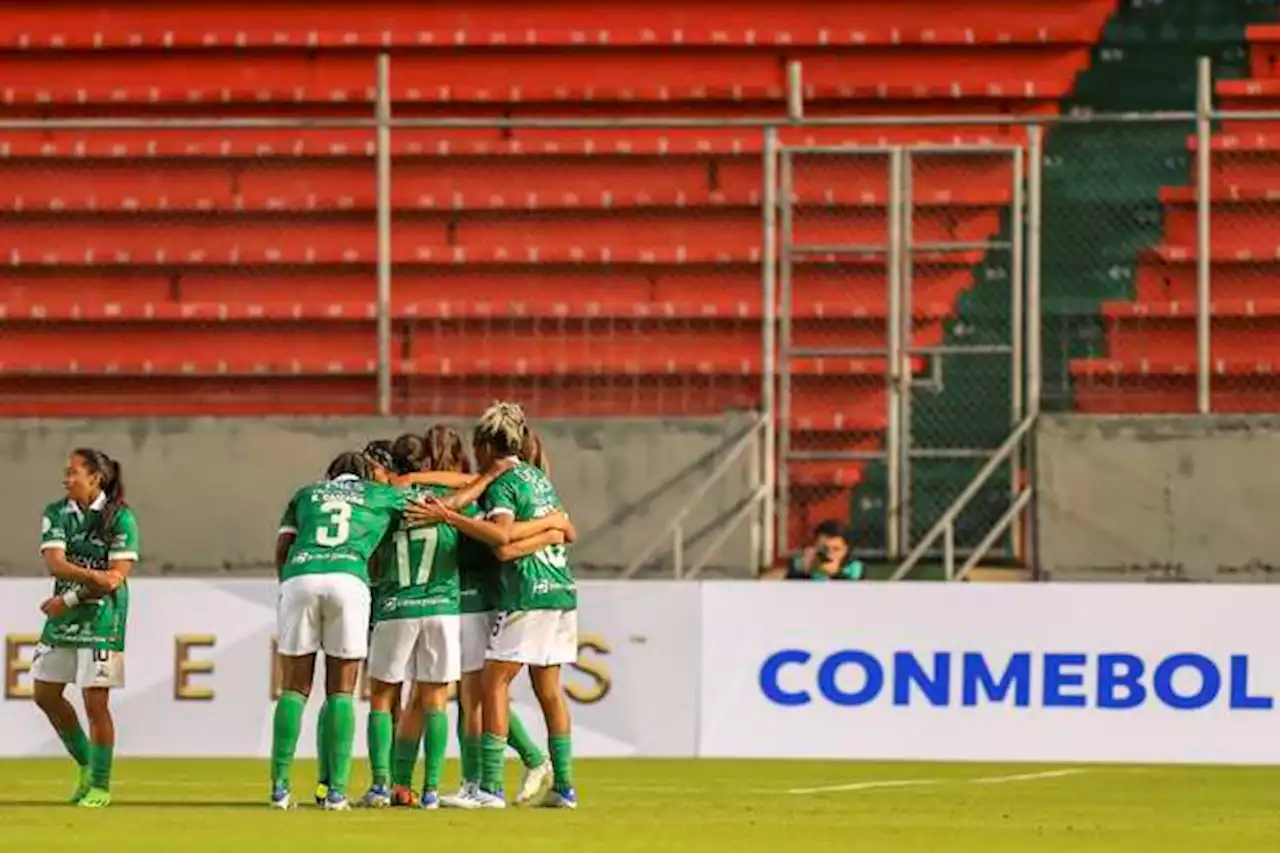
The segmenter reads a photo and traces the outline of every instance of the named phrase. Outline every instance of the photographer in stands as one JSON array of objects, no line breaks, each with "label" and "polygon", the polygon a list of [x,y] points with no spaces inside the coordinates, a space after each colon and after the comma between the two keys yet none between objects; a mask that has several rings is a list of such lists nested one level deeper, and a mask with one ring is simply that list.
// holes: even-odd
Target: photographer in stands
[{"label": "photographer in stands", "polygon": [[785,570],[779,568],[762,573],[763,579],[828,580],[861,580],[865,569],[861,561],[851,557],[851,541],[846,528],[838,520],[827,520],[815,527],[812,544],[792,556]]}]

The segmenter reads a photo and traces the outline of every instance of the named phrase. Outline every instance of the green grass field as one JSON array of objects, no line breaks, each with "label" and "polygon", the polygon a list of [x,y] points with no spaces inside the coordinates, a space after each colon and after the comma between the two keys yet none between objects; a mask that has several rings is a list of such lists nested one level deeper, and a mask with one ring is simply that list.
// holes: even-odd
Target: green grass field
[{"label": "green grass field", "polygon": [[[1052,766],[769,761],[583,760],[577,766],[582,807],[576,812],[521,810],[486,812],[359,811],[326,814],[308,805],[286,814],[266,808],[265,761],[127,760],[118,763],[114,791],[117,803],[104,812],[87,812],[61,803],[72,783],[68,762],[51,760],[0,760],[0,850],[48,852],[64,850],[159,851],[178,853],[285,851],[412,850],[405,844],[445,845],[444,849],[539,851],[778,851],[893,851],[897,853],[1089,851],[1225,853],[1280,850],[1280,768]],[[303,764],[294,776],[299,784],[312,779],[312,768]],[[362,793],[365,780],[361,766],[354,781]]]}]

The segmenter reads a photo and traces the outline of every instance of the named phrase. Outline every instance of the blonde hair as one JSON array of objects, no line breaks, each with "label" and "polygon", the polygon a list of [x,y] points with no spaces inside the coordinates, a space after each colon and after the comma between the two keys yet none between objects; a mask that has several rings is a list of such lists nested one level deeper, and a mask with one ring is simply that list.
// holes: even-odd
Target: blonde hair
[{"label": "blonde hair", "polygon": [[518,455],[528,434],[528,428],[525,414],[521,406],[515,403],[498,401],[489,407],[481,416],[475,428],[473,438],[476,444],[487,444],[497,453],[503,456]]}]

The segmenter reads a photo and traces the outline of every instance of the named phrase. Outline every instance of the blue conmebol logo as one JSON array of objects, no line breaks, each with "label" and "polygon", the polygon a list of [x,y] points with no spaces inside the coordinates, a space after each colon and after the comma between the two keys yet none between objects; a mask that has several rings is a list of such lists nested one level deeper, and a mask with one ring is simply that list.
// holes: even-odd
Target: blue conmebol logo
[{"label": "blue conmebol logo", "polygon": [[821,658],[804,649],[785,649],[768,656],[759,668],[759,686],[766,699],[780,706],[803,706],[815,701],[814,690],[821,699],[838,706],[855,707],[871,704],[882,698],[896,706],[926,705],[941,707],[1004,704],[1019,708],[1088,708],[1126,710],[1156,703],[1180,711],[1193,711],[1217,704],[1233,710],[1272,710],[1274,697],[1251,692],[1249,655],[1231,655],[1222,662],[1200,653],[1180,653],[1154,658],[1129,653],[1015,652],[994,662],[993,657],[976,651],[919,653],[903,650],[880,656],[861,649],[838,650]]}]

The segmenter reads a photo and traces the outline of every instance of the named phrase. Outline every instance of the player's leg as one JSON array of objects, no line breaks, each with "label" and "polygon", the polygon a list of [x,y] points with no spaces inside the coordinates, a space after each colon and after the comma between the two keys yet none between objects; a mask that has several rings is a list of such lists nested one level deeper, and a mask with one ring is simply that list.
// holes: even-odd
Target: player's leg
[{"label": "player's leg", "polygon": [[539,659],[529,659],[528,648],[535,638],[529,634],[534,620],[530,620],[531,611],[515,611],[496,614],[486,654],[486,663],[482,675],[482,707],[483,723],[481,785],[477,796],[482,806],[496,808],[506,806],[503,794],[504,766],[509,728],[508,714],[510,697],[509,688],[511,681],[526,662],[542,663]]},{"label": "player's leg", "polygon": [[551,787],[553,772],[551,764],[533,736],[527,729],[512,706],[508,711],[508,744],[519,756],[521,763],[521,780],[515,802],[522,805],[541,799]]},{"label": "player's leg", "polygon": [[462,784],[457,795],[441,798],[441,806],[453,808],[471,808],[476,806],[473,795],[479,788],[481,768],[482,713],[481,708],[481,676],[494,613],[463,613],[460,618],[461,660],[462,675],[458,687],[458,735],[460,751]]},{"label": "player's leg", "polygon": [[[277,615],[278,648],[281,664],[281,690],[274,713],[271,770],[272,786],[271,805],[283,809],[292,808],[291,783],[291,768],[301,730],[303,716],[313,680],[316,654],[320,645],[320,591],[318,575],[303,575],[284,581],[281,586]],[[322,750],[324,733],[322,728],[319,737]]]},{"label": "player's leg", "polygon": [[449,732],[447,714],[448,686],[461,678],[461,638],[460,618],[456,615],[428,616],[422,620],[421,640],[415,651],[415,668],[418,680],[419,709],[424,729],[425,770],[421,801],[422,808],[431,809],[439,806],[438,787],[444,764]]},{"label": "player's leg", "polygon": [[367,722],[367,742],[371,773],[371,786],[363,801],[366,806],[383,807],[391,805],[392,765],[393,743],[396,731],[395,724],[401,697],[401,685],[406,675],[407,661],[413,650],[416,634],[415,619],[392,619],[376,623],[370,641],[367,670],[370,681],[370,710]]},{"label": "player's leg", "polygon": [[570,715],[561,684],[560,670],[562,665],[574,662],[577,658],[577,611],[539,611],[537,620],[546,623],[538,629],[539,648],[530,651],[546,664],[542,666],[530,666],[530,676],[533,688],[542,710],[548,733],[548,745],[554,777],[553,786],[541,803],[545,807],[576,808],[577,798],[573,782]]},{"label": "player's leg", "polygon": [[77,651],[78,661],[77,683],[82,689],[82,698],[89,724],[89,757],[91,786],[79,803],[83,808],[102,808],[111,804],[110,792],[115,742],[115,727],[109,701],[111,690],[123,687],[124,679],[123,653],[104,650],[81,649]]},{"label": "player's leg", "polygon": [[417,805],[418,799],[412,788],[412,780],[422,739],[422,717],[420,712],[421,698],[418,684],[414,683],[407,702],[399,715],[396,723],[391,766],[391,805],[400,807]]},{"label": "player's leg", "polygon": [[345,793],[350,776],[356,722],[355,697],[361,662],[368,654],[368,630],[370,607],[370,595],[367,585],[355,575],[335,574],[325,576],[325,591],[321,601],[321,646],[326,656],[326,703],[328,707],[326,744],[331,778],[325,808],[334,811],[347,810],[350,806]]},{"label": "player's leg", "polygon": [[79,769],[79,779],[69,802],[78,803],[89,790],[91,781],[89,742],[73,705],[65,698],[65,686],[75,680],[76,650],[69,648],[53,648],[40,646],[32,663],[33,697],[36,704],[45,715]]}]

